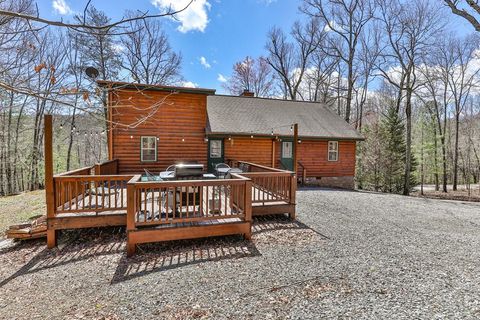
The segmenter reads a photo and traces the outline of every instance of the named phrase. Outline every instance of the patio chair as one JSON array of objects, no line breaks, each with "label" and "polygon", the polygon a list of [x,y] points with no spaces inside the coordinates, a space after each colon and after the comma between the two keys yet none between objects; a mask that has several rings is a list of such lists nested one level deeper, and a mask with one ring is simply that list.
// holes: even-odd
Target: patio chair
[{"label": "patio chair", "polygon": [[147,169],[144,169],[144,170],[146,177],[147,181],[158,181],[160,177],[159,175],[156,175],[152,173],[152,172]]},{"label": "patio chair", "polygon": [[230,166],[224,163],[220,163],[215,166],[215,172],[216,172],[218,177],[221,178],[225,178],[226,175],[231,168]]}]

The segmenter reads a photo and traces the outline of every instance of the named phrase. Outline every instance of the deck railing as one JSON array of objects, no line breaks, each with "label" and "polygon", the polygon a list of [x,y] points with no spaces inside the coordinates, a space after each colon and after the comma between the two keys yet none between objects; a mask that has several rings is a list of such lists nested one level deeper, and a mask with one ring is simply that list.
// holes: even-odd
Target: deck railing
[{"label": "deck railing", "polygon": [[117,160],[110,160],[93,166],[81,168],[56,175],[53,178],[54,194],[54,213],[73,213],[96,212],[122,210],[126,210],[126,184],[132,177],[132,175],[116,175],[117,169]]},{"label": "deck railing", "polygon": [[294,172],[269,167],[247,162],[238,161],[239,165],[244,168],[248,168],[248,171],[241,174],[243,176],[251,179],[253,184],[252,197],[252,204],[273,204],[284,203],[295,204],[296,180]]},{"label": "deck railing", "polygon": [[118,160],[116,159],[112,159],[114,160],[111,160],[96,164],[94,167],[95,175],[113,175],[118,174]]},{"label": "deck railing", "polygon": [[251,195],[251,183],[250,179],[237,175],[232,175],[232,179],[206,180],[187,180],[144,182],[140,182],[140,175],[136,175],[127,184],[128,207],[127,212],[127,230],[132,230],[141,227],[194,222],[207,223],[211,220],[217,220],[238,219],[242,221],[251,221],[251,204],[248,200]]},{"label": "deck railing", "polygon": [[126,196],[125,191],[127,182],[132,178],[132,175],[70,175],[68,176],[54,176],[55,204],[55,213],[71,213],[96,212],[122,210],[126,210]]}]

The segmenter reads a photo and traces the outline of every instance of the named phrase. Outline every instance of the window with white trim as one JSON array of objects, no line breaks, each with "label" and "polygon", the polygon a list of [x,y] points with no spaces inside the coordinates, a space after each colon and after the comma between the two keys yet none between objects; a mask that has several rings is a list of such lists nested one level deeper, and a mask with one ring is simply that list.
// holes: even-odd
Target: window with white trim
[{"label": "window with white trim", "polygon": [[157,161],[157,138],[154,136],[142,136],[141,139],[141,161],[144,162],[153,162]]},{"label": "window with white trim", "polygon": [[338,141],[329,141],[328,144],[328,161],[338,161]]}]

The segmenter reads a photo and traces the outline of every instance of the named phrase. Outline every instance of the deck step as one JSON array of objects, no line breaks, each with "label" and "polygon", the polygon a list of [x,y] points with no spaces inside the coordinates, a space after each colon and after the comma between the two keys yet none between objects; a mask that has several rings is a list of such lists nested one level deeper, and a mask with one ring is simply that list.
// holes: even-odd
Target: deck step
[{"label": "deck step", "polygon": [[19,240],[34,239],[39,238],[46,237],[47,231],[47,222],[46,217],[47,216],[43,215],[38,218],[34,220],[30,223],[19,224],[10,226],[6,232],[7,238],[15,239]]}]

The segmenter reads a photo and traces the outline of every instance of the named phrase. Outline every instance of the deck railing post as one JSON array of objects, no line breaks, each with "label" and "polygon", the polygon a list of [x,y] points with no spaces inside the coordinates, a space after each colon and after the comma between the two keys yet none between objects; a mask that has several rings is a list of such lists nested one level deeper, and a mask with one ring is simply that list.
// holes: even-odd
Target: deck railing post
[{"label": "deck railing post", "polygon": [[136,227],[135,226],[136,201],[136,188],[135,183],[139,178],[138,174],[132,178],[127,184],[127,222],[126,226],[127,234],[127,256],[132,256],[135,252],[135,243],[131,242],[130,232],[134,231]]},{"label": "deck railing post", "polygon": [[293,205],[293,211],[289,213],[289,217],[292,219],[295,219],[296,217],[296,198],[297,180],[296,173],[293,173],[291,177],[290,186],[290,204]]},{"label": "deck railing post", "polygon": [[251,179],[245,181],[244,202],[244,208],[245,220],[250,223],[250,227],[248,233],[244,235],[247,240],[251,240],[252,216],[252,192],[253,184]]},{"label": "deck railing post", "polygon": [[44,115],[44,146],[45,168],[45,188],[46,200],[47,222],[47,248],[54,248],[57,244],[56,234],[56,230],[52,227],[50,223],[55,217],[55,190],[53,174],[53,148],[52,119],[52,115]]}]

